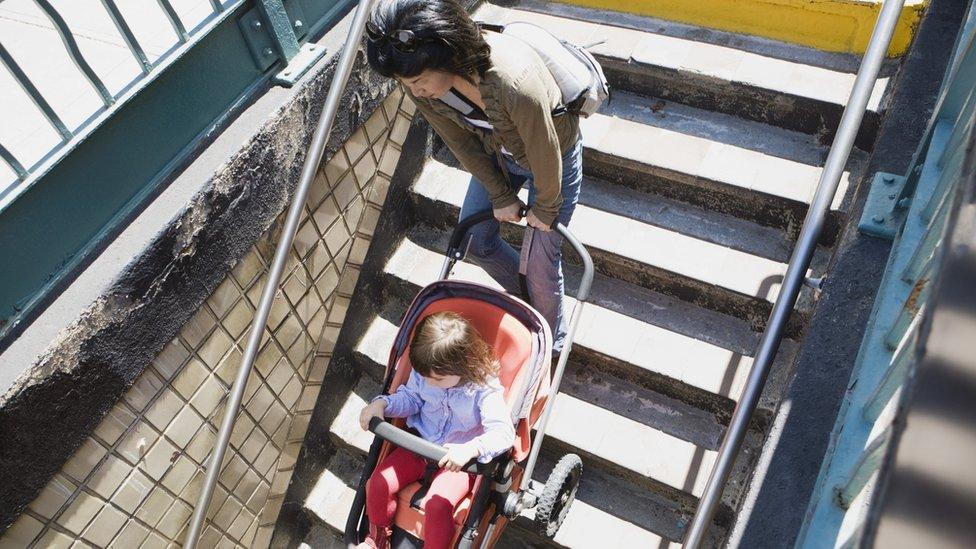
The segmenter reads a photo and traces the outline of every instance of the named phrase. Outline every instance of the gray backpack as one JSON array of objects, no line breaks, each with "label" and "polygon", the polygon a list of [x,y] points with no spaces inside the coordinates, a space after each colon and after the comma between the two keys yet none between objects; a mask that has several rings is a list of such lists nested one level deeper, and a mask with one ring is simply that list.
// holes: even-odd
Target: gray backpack
[{"label": "gray backpack", "polygon": [[609,97],[610,93],[609,84],[599,63],[585,48],[559,38],[540,26],[527,22],[512,22],[505,25],[496,25],[478,22],[482,29],[500,33],[517,39],[525,43],[538,53],[551,73],[561,92],[563,104],[552,113],[555,115],[565,111],[577,114],[585,118],[596,112]]}]

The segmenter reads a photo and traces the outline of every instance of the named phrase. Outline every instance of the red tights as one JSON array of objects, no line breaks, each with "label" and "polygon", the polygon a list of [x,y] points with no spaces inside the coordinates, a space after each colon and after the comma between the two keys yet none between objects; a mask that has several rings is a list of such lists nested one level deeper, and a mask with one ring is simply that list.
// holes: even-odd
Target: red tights
[{"label": "red tights", "polygon": [[[392,525],[397,506],[397,494],[401,489],[423,477],[427,462],[421,457],[397,447],[376,468],[367,483],[366,511],[370,520],[375,526],[388,527]],[[441,469],[434,476],[423,507],[425,516],[424,531],[424,549],[443,549],[448,547],[455,533],[453,514],[457,505],[474,486],[474,476],[464,472],[451,472]]]}]

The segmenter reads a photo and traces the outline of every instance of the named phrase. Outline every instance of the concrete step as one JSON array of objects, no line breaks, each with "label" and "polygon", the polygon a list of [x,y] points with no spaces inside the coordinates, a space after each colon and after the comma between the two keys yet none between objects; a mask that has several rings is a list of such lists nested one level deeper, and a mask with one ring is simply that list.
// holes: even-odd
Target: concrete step
[{"label": "concrete step", "polygon": [[[696,393],[679,398],[654,389],[667,384],[670,380],[642,379],[632,372],[639,369],[630,364],[619,364],[586,348],[576,346],[567,366],[561,390],[572,397],[592,403],[600,407],[709,450],[716,450],[732,407],[731,402],[724,399],[719,402],[701,402]],[[380,382],[384,373],[383,364],[377,361],[384,359],[382,346],[391,340],[396,330],[396,324],[386,317],[400,317],[407,304],[392,306],[372,323],[354,353],[354,360],[361,370],[375,381]]]},{"label": "concrete step", "polygon": [[[724,422],[741,393],[752,361],[750,357],[757,335],[748,330],[744,322],[663,297],[622,282],[598,276],[593,288],[592,299],[582,313],[573,351],[580,373],[596,370],[602,375],[644,388],[705,410]],[[384,268],[388,280],[383,291],[388,297],[397,296],[365,331],[356,351],[371,353],[370,358],[379,363],[386,362],[388,346],[407,304],[421,288],[437,278],[441,255],[427,248],[416,235],[403,240]],[[760,402],[760,411],[773,410],[796,348],[792,342],[785,341],[768,383],[768,390]],[[454,277],[500,288],[483,270],[470,263],[462,263],[455,266]],[[575,305],[574,292],[577,272],[567,272],[567,312]],[[698,443],[707,445],[713,431],[709,430]]]},{"label": "concrete step", "polygon": [[[508,525],[496,548],[551,547],[555,548],[638,547],[676,548],[680,546],[640,526],[639,522],[647,522],[643,515],[647,511],[644,502],[630,500],[624,496],[626,492],[616,492],[612,497],[616,512],[638,515],[637,524],[590,503],[592,496],[607,498],[606,492],[598,483],[603,479],[596,473],[585,468],[578,495],[562,527],[553,540],[545,539],[534,532],[529,512]],[[343,448],[334,455],[327,469],[323,471],[315,487],[304,504],[304,511],[313,523],[301,549],[346,549],[341,540],[347,514],[355,494],[354,486],[364,465],[365,454],[353,448]],[[552,467],[544,458],[539,463],[537,478],[544,478]]]},{"label": "concrete step", "polygon": [[[634,426],[625,427],[626,419],[561,394],[557,398],[555,410],[535,479],[543,481],[557,459],[569,451],[583,456],[585,473],[579,494],[580,508],[571,515],[556,542],[564,539],[571,546],[580,546],[582,540],[595,538],[579,536],[596,520],[627,532],[624,539],[662,542],[649,536],[659,534],[671,539],[679,538],[694,506],[694,499],[683,493],[670,491],[664,494],[655,489],[657,482],[646,473],[631,467],[645,467],[650,459],[671,463],[655,470],[660,474],[673,474],[676,461],[682,461],[687,442],[676,445],[673,438],[641,426],[641,432],[633,432]],[[339,450],[322,478],[331,488],[325,492],[315,487],[306,502],[306,509],[328,522],[342,524],[352,496],[343,497],[338,504],[317,494],[343,491],[336,481],[346,475],[342,482],[351,494],[356,478],[347,471],[354,468],[336,461],[348,460],[350,455],[364,456],[373,437],[358,426],[358,413],[367,400],[379,392],[380,384],[365,376],[347,399],[332,426],[330,434]],[[707,466],[707,452],[693,450],[690,463],[703,468]],[[579,429],[580,424],[614,428],[610,429]],[[634,447],[633,440],[643,440],[644,452]],[[617,455],[614,461],[606,459],[608,451]],[[544,541],[536,536],[528,536],[538,542]],[[722,514],[728,518],[727,509]]]},{"label": "concrete step", "polygon": [[[613,203],[613,198],[599,198],[601,187],[588,190],[587,199],[576,208],[570,228],[590,252],[598,271],[607,276],[633,283],[717,311],[747,320],[758,330],[764,325],[786,269],[785,264],[681,233],[596,207]],[[412,192],[419,218],[442,227],[454,226],[471,176],[466,172],[432,159],[427,163]],[[520,243],[522,230],[514,225],[505,223],[502,234],[514,244]],[[801,301],[790,333],[796,333],[805,319],[806,303]],[[569,263],[578,260],[570,250],[563,255]]]},{"label": "concrete step", "polygon": [[[690,113],[693,122],[684,124],[681,118],[690,117],[686,107],[628,94],[619,94],[613,104],[581,122],[584,145],[584,171],[588,174],[631,188],[660,195],[785,231],[792,239],[797,234],[822,172],[822,159],[815,158],[818,150],[782,131],[724,116]],[[839,229],[844,199],[851,171],[845,171],[836,195],[822,241],[832,243]],[[851,165],[861,166],[859,155]]]},{"label": "concrete step", "polygon": [[[563,38],[583,45],[602,40],[606,42],[592,48],[614,89],[662,98],[814,135],[824,144],[831,143],[854,80],[854,69],[849,62],[843,69],[830,62],[837,56],[820,53],[828,62],[820,64],[807,48],[770,47],[767,41],[762,41],[763,47],[741,47],[758,41],[744,36],[714,44],[698,40],[709,32],[650,18],[538,1],[520,1],[510,8],[485,3],[476,14],[480,19],[493,22],[528,21],[541,25]],[[855,145],[869,151],[878,127],[889,78],[880,78],[875,87]]]}]

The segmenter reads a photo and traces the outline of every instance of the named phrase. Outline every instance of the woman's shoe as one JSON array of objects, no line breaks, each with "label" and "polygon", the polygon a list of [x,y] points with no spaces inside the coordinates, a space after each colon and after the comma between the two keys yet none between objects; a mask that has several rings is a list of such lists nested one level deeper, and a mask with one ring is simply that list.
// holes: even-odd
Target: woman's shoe
[{"label": "woman's shoe", "polygon": [[356,547],[359,549],[389,549],[390,545],[390,537],[393,531],[388,527],[380,527],[370,523],[369,533],[366,539]]}]

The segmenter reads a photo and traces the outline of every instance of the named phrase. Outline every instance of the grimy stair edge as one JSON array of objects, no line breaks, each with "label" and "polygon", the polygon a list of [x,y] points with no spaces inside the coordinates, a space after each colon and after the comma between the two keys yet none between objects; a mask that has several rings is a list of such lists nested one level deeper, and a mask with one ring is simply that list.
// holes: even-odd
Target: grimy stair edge
[{"label": "grimy stair edge", "polygon": [[[695,499],[685,494],[674,495],[660,493],[644,478],[636,478],[633,473],[601,458],[564,444],[552,437],[546,438],[535,478],[544,480],[556,460],[565,453],[574,452],[580,454],[584,461],[584,480],[580,490],[580,497],[595,505],[603,513],[608,513],[645,529],[673,540],[683,535],[683,526],[689,521],[694,509]],[[346,482],[352,489],[357,479],[355,473],[361,470],[361,462],[350,471],[348,464],[336,462],[353,456],[358,460],[364,459],[369,437],[358,431],[358,426],[343,425],[337,428],[334,424],[329,435],[337,449],[327,468],[333,471],[345,471],[347,476]],[[717,529],[724,529],[731,517],[731,510],[724,506],[716,522]],[[359,393],[369,393],[374,382],[367,381],[357,388]],[[334,421],[355,422],[347,410]],[[358,407],[360,394],[355,398],[350,398],[346,405],[351,409]],[[605,493],[608,487],[613,487],[613,494]],[[350,435],[354,440],[346,440]]]},{"label": "grimy stair edge", "polygon": [[[676,273],[614,253],[587,246],[597,272],[608,277],[624,281],[713,310],[741,318],[749,322],[754,330],[761,332],[771,311],[771,303],[764,299],[744,294]],[[431,226],[441,229],[452,229],[456,226],[459,209],[456,205],[417,193],[410,193],[417,216]],[[808,316],[805,310],[797,309],[792,313],[787,329],[787,337],[796,337],[801,333]],[[502,225],[502,237],[516,248],[521,242],[523,228],[507,223]],[[573,265],[579,265],[579,259],[567,242],[563,247],[563,261]]]}]

